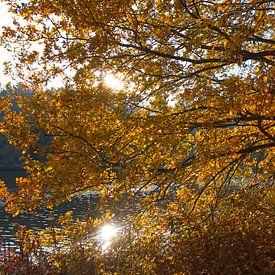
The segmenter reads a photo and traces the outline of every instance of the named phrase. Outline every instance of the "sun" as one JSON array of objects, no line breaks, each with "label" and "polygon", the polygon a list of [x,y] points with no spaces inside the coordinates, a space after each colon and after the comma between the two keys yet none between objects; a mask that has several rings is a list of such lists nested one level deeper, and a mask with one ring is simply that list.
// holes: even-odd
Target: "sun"
[{"label": "sun", "polygon": [[121,81],[120,76],[116,75],[115,75],[112,73],[107,72],[104,76],[103,79],[104,83],[106,86],[115,90],[122,90],[124,88],[124,84],[122,80]]}]

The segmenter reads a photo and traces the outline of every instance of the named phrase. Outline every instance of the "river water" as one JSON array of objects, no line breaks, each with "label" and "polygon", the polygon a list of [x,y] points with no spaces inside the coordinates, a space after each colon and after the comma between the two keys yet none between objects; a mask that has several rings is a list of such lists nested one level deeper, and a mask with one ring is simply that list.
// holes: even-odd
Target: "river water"
[{"label": "river water", "polygon": [[[18,228],[18,224],[22,225],[29,229],[39,230],[49,226],[55,226],[57,219],[58,215],[65,213],[68,211],[73,211],[73,216],[80,219],[84,219],[88,217],[95,217],[99,216],[99,211],[96,210],[97,199],[92,195],[87,195],[85,196],[77,197],[73,198],[71,202],[65,203],[51,210],[45,209],[39,209],[37,215],[24,214],[14,217],[10,214],[5,211],[2,203],[0,200],[0,253],[1,251],[1,247],[6,246],[15,246],[16,244],[15,232],[16,232]],[[10,190],[16,188],[15,181],[17,177],[21,177],[25,175],[23,170],[0,170],[0,179],[4,179]]]}]

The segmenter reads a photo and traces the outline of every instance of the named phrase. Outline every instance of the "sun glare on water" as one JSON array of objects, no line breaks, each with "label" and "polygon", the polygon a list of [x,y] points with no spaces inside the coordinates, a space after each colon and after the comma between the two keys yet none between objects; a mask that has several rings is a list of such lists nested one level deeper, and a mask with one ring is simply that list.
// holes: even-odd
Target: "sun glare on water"
[{"label": "sun glare on water", "polygon": [[99,234],[100,238],[102,241],[101,245],[102,247],[102,251],[105,252],[106,252],[111,244],[112,239],[117,235],[118,229],[118,228],[111,224],[105,224],[101,229]]},{"label": "sun glare on water", "polygon": [[108,224],[104,225],[101,229],[100,235],[102,239],[102,240],[106,241],[110,241],[116,234],[117,229],[112,225],[111,224]]}]

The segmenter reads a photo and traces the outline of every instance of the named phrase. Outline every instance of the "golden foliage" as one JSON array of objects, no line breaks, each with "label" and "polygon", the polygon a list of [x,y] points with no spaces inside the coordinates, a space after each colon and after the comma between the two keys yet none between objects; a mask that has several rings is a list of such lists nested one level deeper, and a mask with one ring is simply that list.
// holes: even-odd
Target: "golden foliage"
[{"label": "golden foliage", "polygon": [[[4,1],[24,22],[17,20],[14,29],[6,28],[2,36],[2,44],[9,48],[16,44],[15,56],[19,61],[8,69],[23,79],[29,87],[35,89],[35,95],[28,97],[16,96],[22,107],[20,112],[6,111],[0,130],[7,135],[11,143],[21,150],[28,176],[17,180],[18,190],[6,198],[7,209],[17,214],[25,210],[32,210],[42,205],[52,207],[80,193],[93,190],[101,199],[100,206],[115,208],[121,203],[126,228],[135,228],[129,236],[133,245],[127,244],[124,253],[118,244],[118,266],[109,265],[111,272],[134,272],[160,273],[162,268],[171,274],[204,272],[213,274],[239,272],[252,272],[254,268],[267,274],[272,266],[271,245],[274,208],[265,204],[272,199],[274,175],[274,58],[273,7],[271,1],[181,1],[74,1],[68,5],[68,1],[30,1],[26,3],[19,1]],[[123,91],[113,91],[105,86],[101,77],[106,71],[125,75]],[[58,75],[63,76],[65,88],[59,90],[44,91],[43,86]],[[43,51],[32,51],[35,43],[43,44]],[[262,252],[265,256],[263,262],[257,259]],[[254,254],[250,255],[249,248],[253,246]]]}]

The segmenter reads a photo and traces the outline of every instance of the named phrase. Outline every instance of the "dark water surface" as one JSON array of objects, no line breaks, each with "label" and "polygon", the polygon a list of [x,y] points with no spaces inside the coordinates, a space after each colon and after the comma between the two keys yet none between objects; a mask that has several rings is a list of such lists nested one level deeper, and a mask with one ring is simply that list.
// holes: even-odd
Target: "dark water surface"
[{"label": "dark water surface", "polygon": [[[3,206],[3,202],[0,200],[0,252],[3,244],[11,246],[16,246],[16,239],[14,234],[18,229],[18,224],[22,225],[29,229],[39,230],[49,226],[56,226],[57,216],[60,214],[66,213],[68,211],[73,211],[75,217],[82,219],[89,217],[95,217],[99,215],[99,213],[96,209],[97,200],[94,196],[90,195],[85,196],[73,198],[71,202],[65,203],[51,210],[47,209],[39,209],[36,215],[24,214],[14,217],[10,214],[5,211]],[[0,170],[0,179],[4,179],[7,185],[10,190],[14,190],[16,188],[15,181],[16,177],[21,177],[25,176],[24,170]]]}]

